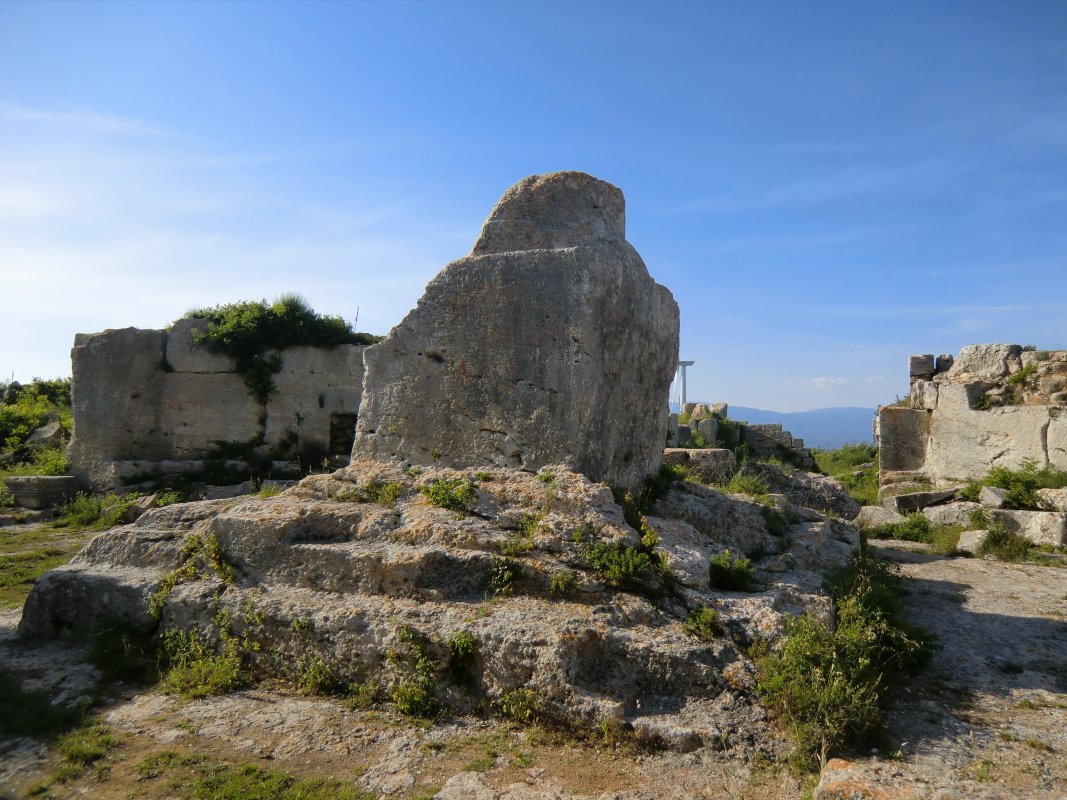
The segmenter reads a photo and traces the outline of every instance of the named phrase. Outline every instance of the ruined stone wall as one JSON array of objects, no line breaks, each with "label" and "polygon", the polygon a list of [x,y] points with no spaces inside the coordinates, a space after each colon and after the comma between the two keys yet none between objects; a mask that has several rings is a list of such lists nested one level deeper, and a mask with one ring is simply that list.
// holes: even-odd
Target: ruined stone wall
[{"label": "ruined stone wall", "polygon": [[324,457],[349,454],[362,391],[362,346],[346,345],[332,349],[296,347],[281,351],[282,371],[273,376],[276,388],[264,406],[251,397],[231,358],[210,353],[193,343],[192,333],[206,322],[185,318],[167,330],[120,329],[76,336],[72,354],[72,397],[74,432],[67,456],[82,487],[111,488],[152,476],[164,477],[199,472],[205,458],[219,454],[221,443],[245,443],[257,457],[278,460],[277,471],[319,464]]},{"label": "ruined stone wall", "polygon": [[1067,470],[1067,351],[1026,351],[1018,345],[975,345],[964,348],[957,357],[924,355],[912,356],[909,361],[911,386],[908,398],[901,404],[879,408],[876,424],[882,482],[899,479],[902,473],[921,473],[936,483],[979,478],[998,465],[1018,469],[1026,460]]},{"label": "ruined stone wall", "polygon": [[728,407],[727,403],[687,403],[685,411],[689,416],[689,425],[679,425],[678,414],[671,414],[668,431],[668,447],[685,447],[691,444],[694,432],[699,433],[704,442],[716,442],[731,449],[744,443],[753,456],[764,459],[775,457],[806,470],[813,470],[816,466],[813,455],[802,439],[795,437],[780,424],[751,424],[740,421],[720,424],[727,419]]}]

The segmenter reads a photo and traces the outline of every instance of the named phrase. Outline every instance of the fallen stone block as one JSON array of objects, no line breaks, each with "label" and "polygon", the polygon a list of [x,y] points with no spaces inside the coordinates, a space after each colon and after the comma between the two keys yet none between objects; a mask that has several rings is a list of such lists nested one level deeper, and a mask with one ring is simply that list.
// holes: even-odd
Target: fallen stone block
[{"label": "fallen stone block", "polygon": [[1037,490],[1037,494],[1048,504],[1051,510],[1062,511],[1067,511],[1067,487],[1056,489],[1041,489]]},{"label": "fallen stone block", "polygon": [[984,507],[991,508],[1004,508],[1008,490],[999,487],[983,486],[979,494],[979,501]]},{"label": "fallen stone block", "polygon": [[992,512],[994,518],[1000,521],[1008,532],[1017,534],[1038,545],[1067,546],[1067,513],[1055,512],[999,509]]},{"label": "fallen stone block", "polygon": [[952,500],[958,493],[958,488],[944,490],[909,493],[892,496],[885,498],[884,503],[885,507],[900,514],[905,514]]},{"label": "fallen stone block", "polygon": [[899,523],[904,521],[904,516],[894,510],[881,506],[862,506],[854,521],[862,528],[867,528],[876,527],[882,525]]},{"label": "fallen stone block", "polygon": [[64,435],[62,424],[57,420],[45,424],[33,431],[25,441],[25,445],[32,449],[55,447],[62,445],[64,440]]},{"label": "fallen stone block", "polygon": [[969,516],[975,510],[983,507],[978,503],[960,501],[947,504],[922,508],[921,513],[935,525],[969,525]]},{"label": "fallen stone block", "polygon": [[14,497],[16,504],[24,508],[37,509],[51,508],[60,505],[73,495],[76,488],[76,479],[71,476],[15,476],[3,478],[3,484]]},{"label": "fallen stone block", "polygon": [[984,541],[989,534],[988,530],[977,529],[965,531],[960,534],[957,546],[957,550],[967,553],[976,554]]}]

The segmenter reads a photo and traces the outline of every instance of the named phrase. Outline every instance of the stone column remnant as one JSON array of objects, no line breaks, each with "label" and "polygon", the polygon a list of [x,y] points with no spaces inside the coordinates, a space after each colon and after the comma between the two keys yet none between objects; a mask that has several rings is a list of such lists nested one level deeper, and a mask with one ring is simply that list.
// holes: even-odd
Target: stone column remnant
[{"label": "stone column remnant", "polygon": [[493,465],[535,470],[547,464],[565,462],[592,479],[633,488],[660,466],[667,422],[663,412],[678,359],[679,311],[670,291],[653,281],[636,250],[625,239],[623,194],[617,187],[577,171],[527,177],[507,191],[491,212],[470,254],[446,266],[430,283],[416,308],[380,343],[365,352],[366,375],[353,457],[396,456],[413,463],[455,466]]}]

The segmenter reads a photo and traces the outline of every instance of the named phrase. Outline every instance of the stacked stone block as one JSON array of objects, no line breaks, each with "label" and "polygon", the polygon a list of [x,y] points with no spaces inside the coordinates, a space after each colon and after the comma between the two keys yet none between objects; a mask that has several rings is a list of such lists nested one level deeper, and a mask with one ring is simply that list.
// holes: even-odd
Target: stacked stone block
[{"label": "stacked stone block", "polygon": [[123,329],[77,335],[72,352],[73,437],[67,453],[72,473],[83,488],[108,489],[154,477],[168,479],[202,471],[205,459],[219,452],[220,444],[258,442],[258,455],[285,454],[274,464],[277,473],[319,465],[324,458],[349,456],[360,401],[363,373],[362,346],[346,345],[331,349],[294,346],[281,352],[282,370],[274,376],[275,389],[265,406],[251,397],[231,358],[210,353],[193,342],[194,331],[206,324],[203,320],[183,319],[167,330]]},{"label": "stacked stone block", "polygon": [[993,467],[1019,468],[1028,461],[1067,470],[1067,367],[1067,351],[1035,351],[1012,343],[965,346],[958,356],[921,354],[909,357],[910,392],[906,401],[880,408],[875,422],[882,483],[898,481],[908,473],[921,474],[936,484],[981,478]]}]

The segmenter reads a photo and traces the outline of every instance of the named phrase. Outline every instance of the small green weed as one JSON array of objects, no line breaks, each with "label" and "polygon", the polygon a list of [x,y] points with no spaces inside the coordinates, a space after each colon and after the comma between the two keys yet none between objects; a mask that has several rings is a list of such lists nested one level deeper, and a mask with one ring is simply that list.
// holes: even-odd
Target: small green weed
[{"label": "small green weed", "polygon": [[734,554],[727,550],[710,557],[710,583],[712,587],[725,590],[742,591],[750,591],[754,584],[754,568],[752,563],[748,558]]},{"label": "small green weed", "polygon": [[375,682],[370,680],[361,682],[349,684],[345,700],[345,706],[351,710],[364,710],[373,706],[379,694],[379,685]]},{"label": "small green weed", "polygon": [[690,611],[687,621],[683,624],[683,628],[687,633],[705,641],[711,641],[723,632],[718,611],[705,606],[698,610]]},{"label": "small green weed", "polygon": [[461,513],[468,512],[477,500],[478,494],[477,485],[468,478],[451,480],[445,479],[434,479],[419,487],[419,492],[425,496],[431,505],[444,508]]},{"label": "small green weed", "polygon": [[163,633],[162,643],[166,666],[161,685],[164,692],[178,694],[190,699],[226,693],[245,684],[246,678],[242,668],[242,660],[237,641],[231,638],[224,638],[219,653],[205,641],[197,631],[168,630]]},{"label": "small green weed", "polygon": [[653,557],[638,548],[624,546],[620,543],[596,542],[582,549],[582,554],[605,579],[614,586],[636,588],[642,586],[646,578],[653,573]]},{"label": "small green weed", "polygon": [[159,508],[184,501],[185,497],[184,493],[178,490],[171,489],[169,490],[164,490],[158,493],[154,502],[155,507]]},{"label": "small green weed", "polygon": [[385,483],[370,481],[356,487],[347,487],[334,494],[332,499],[340,502],[375,503],[384,507],[393,507],[402,495],[403,485],[398,482],[391,482]]},{"label": "small green weed", "polygon": [[402,672],[392,688],[391,696],[398,711],[408,716],[428,718],[433,717],[439,711],[439,704],[434,695],[435,678],[440,666],[427,637],[411,627],[401,626],[395,631],[402,647],[389,652],[389,661]]},{"label": "small green weed", "polygon": [[137,498],[131,495],[109,494],[100,496],[79,493],[59,509],[59,523],[68,528],[102,530],[123,524],[128,510],[137,503]]},{"label": "small green weed", "polygon": [[466,630],[456,632],[446,641],[449,654],[448,665],[448,673],[457,685],[469,685],[474,679],[473,671],[477,656],[477,644],[472,634]]},{"label": "small green weed", "polygon": [[1047,743],[1035,737],[1029,737],[1023,740],[1024,744],[1031,748],[1045,752],[1055,752],[1054,748]]},{"label": "small green weed", "polygon": [[568,596],[576,590],[577,586],[576,578],[573,572],[569,570],[561,570],[551,573],[549,590],[552,595],[564,597]]},{"label": "small green weed", "polygon": [[267,770],[255,765],[247,764],[237,768],[221,765],[204,770],[192,787],[192,800],[372,800],[375,796],[359,790],[351,783],[316,778],[312,779],[299,779],[277,770]]},{"label": "small green weed", "polygon": [[541,714],[541,705],[536,691],[530,688],[523,688],[509,691],[503,694],[495,704],[497,712],[502,716],[506,718],[528,723],[533,721]]},{"label": "small green weed", "polygon": [[326,695],[339,693],[341,685],[330,665],[316,655],[301,661],[297,685],[303,695]]},{"label": "small green weed", "polygon": [[499,595],[509,595],[513,589],[513,584],[522,578],[524,572],[522,563],[513,558],[507,557],[495,557],[491,560],[489,572],[489,588]]},{"label": "small green weed", "polygon": [[952,555],[957,553],[957,546],[962,527],[958,525],[936,525],[919,512],[905,515],[904,521],[874,527],[868,530],[867,535],[874,539],[891,539],[931,544],[934,552],[943,555]]}]

